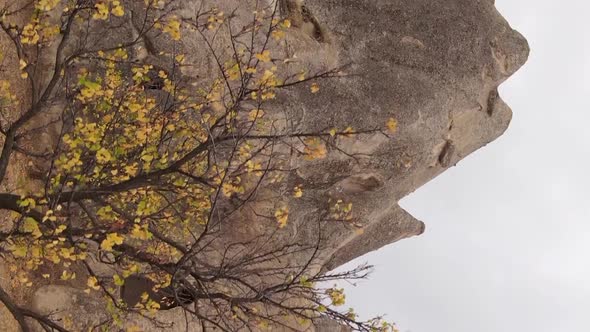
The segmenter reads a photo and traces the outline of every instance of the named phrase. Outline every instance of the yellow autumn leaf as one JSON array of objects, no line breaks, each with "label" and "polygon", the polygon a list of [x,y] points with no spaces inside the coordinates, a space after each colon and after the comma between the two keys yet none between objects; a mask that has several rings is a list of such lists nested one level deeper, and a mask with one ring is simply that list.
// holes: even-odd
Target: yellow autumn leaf
[{"label": "yellow autumn leaf", "polygon": [[117,274],[116,273],[113,277],[114,282],[116,286],[123,286],[125,282],[126,281]]},{"label": "yellow autumn leaf", "polygon": [[390,118],[389,118],[386,124],[387,128],[389,132],[394,133],[397,131],[398,123],[396,119],[392,117]]},{"label": "yellow autumn leaf", "polygon": [[138,170],[138,165],[137,163],[133,163],[135,164],[128,165],[124,167],[125,173],[130,176],[134,176],[137,174]]},{"label": "yellow autumn leaf", "polygon": [[320,88],[318,83],[313,83],[311,86],[310,91],[315,94],[315,93],[319,92]]},{"label": "yellow autumn leaf", "polygon": [[10,249],[12,253],[14,256],[22,258],[27,256],[28,248],[26,245],[13,245]]},{"label": "yellow autumn leaf", "polygon": [[88,287],[95,290],[99,290],[100,288],[99,284],[98,286],[98,281],[96,277],[94,276],[90,276],[89,278],[88,276],[87,285]]},{"label": "yellow autumn leaf", "polygon": [[20,200],[18,202],[19,207],[27,207],[32,209],[36,207],[36,202],[34,198],[28,197],[30,198],[23,198]]},{"label": "yellow autumn leaf", "polygon": [[98,150],[96,154],[96,158],[99,163],[102,164],[106,163],[112,160],[112,156],[110,152],[106,149],[104,148],[102,148]]},{"label": "yellow autumn leaf", "polygon": [[299,198],[302,197],[303,193],[301,186],[297,186],[294,188],[293,195],[295,198]]},{"label": "yellow autumn leaf", "polygon": [[279,225],[280,229],[286,226],[288,221],[289,210],[288,207],[284,207],[276,210],[274,214],[276,220]]},{"label": "yellow autumn leaf", "polygon": [[179,54],[175,56],[175,58],[176,62],[181,63],[183,63],[185,60],[185,55],[183,54]]}]

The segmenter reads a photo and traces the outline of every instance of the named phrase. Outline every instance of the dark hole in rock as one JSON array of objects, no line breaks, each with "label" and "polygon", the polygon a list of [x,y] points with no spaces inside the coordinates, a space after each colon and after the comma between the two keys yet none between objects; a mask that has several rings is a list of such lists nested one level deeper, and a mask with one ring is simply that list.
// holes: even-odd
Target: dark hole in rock
[{"label": "dark hole in rock", "polygon": [[155,66],[152,65],[153,69],[147,72],[145,76],[144,75],[145,80],[142,85],[143,85],[144,89],[149,90],[161,90],[164,88],[165,84],[165,80],[164,78],[160,76],[160,72],[165,72],[161,67]]},{"label": "dark hole in rock", "polygon": [[344,192],[349,194],[366,192],[375,190],[383,185],[383,181],[379,177],[378,175],[372,174],[361,174],[357,175],[354,175],[342,180],[339,184],[343,191]]},{"label": "dark hole in rock", "polygon": [[180,305],[187,305],[192,303],[194,299],[190,291],[183,287],[176,287],[176,297],[175,294],[174,289],[171,285],[160,289],[154,290],[155,283],[151,280],[145,277],[138,275],[133,275],[126,278],[123,286],[121,286],[120,293],[121,298],[126,305],[130,308],[133,308],[136,304],[144,302],[141,296],[147,293],[150,299],[160,304],[160,310],[166,310],[174,308]]},{"label": "dark hole in rock", "polygon": [[[150,77],[149,81],[148,81],[143,84],[144,88],[145,89],[158,90],[162,90],[164,86],[164,79],[163,79],[159,77]],[[153,75],[148,75],[151,76]]]}]

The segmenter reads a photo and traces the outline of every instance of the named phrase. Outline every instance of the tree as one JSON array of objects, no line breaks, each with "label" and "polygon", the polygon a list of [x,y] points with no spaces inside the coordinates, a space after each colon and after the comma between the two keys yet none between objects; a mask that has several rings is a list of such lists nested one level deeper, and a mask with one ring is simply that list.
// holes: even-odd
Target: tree
[{"label": "tree", "polygon": [[[317,220],[306,221],[305,227],[314,229],[306,239],[287,239],[281,234],[289,224],[289,206],[285,196],[304,200],[305,188],[291,179],[293,160],[314,161],[339,148],[335,141],[366,133],[396,131],[394,118],[380,128],[347,129],[327,128],[310,132],[295,130],[280,108],[284,106],[276,97],[286,90],[305,85],[311,95],[320,92],[321,79],[339,79],[343,67],[310,72],[291,58],[271,52],[283,43],[291,25],[288,13],[279,14],[279,5],[251,1],[229,12],[203,4],[187,16],[177,1],[37,0],[22,4],[7,5],[0,9],[0,24],[18,60],[21,79],[27,81],[30,100],[19,100],[8,79],[0,81],[1,131],[4,138],[0,160],[0,181],[5,182],[16,153],[35,164],[40,185],[25,193],[0,193],[0,209],[13,211],[10,227],[0,234],[3,256],[20,262],[30,273],[50,264],[61,271],[60,279],[87,278],[87,291],[104,295],[111,318],[99,328],[129,328],[121,317],[128,313],[142,314],[157,322],[157,311],[178,306],[200,320],[202,329],[216,328],[225,331],[271,327],[299,330],[318,317],[328,317],[359,331],[394,330],[393,326],[378,318],[361,322],[353,312],[339,309],[344,303],[343,290],[330,286],[334,281],[366,278],[370,265],[342,273],[331,273],[320,270],[331,222],[350,223],[352,206],[344,201],[333,202]],[[181,40],[198,42],[211,61],[212,73],[204,78],[184,73],[193,66],[178,46]],[[17,305],[1,288],[0,298],[25,331],[29,330],[25,317],[33,318],[48,330],[68,331],[68,327]],[[135,303],[122,300],[117,291],[129,280],[150,284]],[[107,278],[96,273],[85,258],[98,252],[104,264],[113,264],[120,272]],[[165,36],[173,47],[164,54],[154,53],[153,36]],[[52,134],[40,149],[41,133]],[[86,276],[76,275],[73,267],[84,267]]]}]

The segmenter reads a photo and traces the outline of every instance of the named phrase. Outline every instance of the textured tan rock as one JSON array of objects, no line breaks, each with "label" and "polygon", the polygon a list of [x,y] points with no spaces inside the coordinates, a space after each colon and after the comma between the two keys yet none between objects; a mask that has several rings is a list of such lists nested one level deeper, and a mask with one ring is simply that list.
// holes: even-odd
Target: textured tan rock
[{"label": "textured tan rock", "polygon": [[[40,314],[59,322],[65,327],[71,330],[78,331],[86,330],[94,326],[98,326],[102,322],[108,317],[105,311],[105,303],[98,298],[94,298],[79,290],[65,286],[52,285],[42,287],[36,291],[31,305],[31,309]],[[35,331],[44,331],[42,327],[35,324]]]},{"label": "textured tan rock", "polygon": [[[36,312],[49,317],[56,321],[60,322],[71,331],[88,331],[107,321],[109,317],[105,311],[105,300],[71,287],[51,285],[42,287],[35,294],[31,308]],[[143,331],[182,332],[186,331],[197,332],[201,331],[200,324],[189,317],[186,319],[181,307],[172,310],[162,311],[157,314],[157,324],[149,315],[143,316],[138,314],[130,313],[122,319],[125,327],[135,327]],[[44,331],[41,327],[35,325],[35,331]]]},{"label": "textured tan rock", "polygon": [[[425,226],[398,207],[396,202],[469,154],[500,136],[508,126],[512,112],[497,94],[497,87],[527,60],[528,46],[525,39],[510,27],[498,13],[490,1],[358,1],[334,0],[306,3],[322,25],[334,36],[329,46],[317,42],[315,47],[300,50],[308,60],[316,49],[335,49],[339,64],[352,63],[347,72],[355,75],[322,84],[322,93],[312,99],[304,89],[292,91],[289,95],[291,115],[302,118],[298,126],[307,130],[329,127],[344,128],[348,125],[363,128],[384,124],[390,116],[399,121],[399,131],[392,140],[384,140],[382,136],[366,137],[341,143],[346,152],[368,153],[355,162],[331,154],[327,160],[301,164],[299,175],[307,188],[318,188],[317,199],[326,195],[335,195],[353,202],[356,215],[365,232],[349,231],[333,237],[334,245],[338,246],[324,268],[332,269],[354,258],[406,237],[421,234]],[[363,177],[383,180],[371,181],[370,189],[363,191],[358,179]],[[316,206],[300,207],[301,219],[308,218]],[[353,188],[347,191],[341,187]]]}]

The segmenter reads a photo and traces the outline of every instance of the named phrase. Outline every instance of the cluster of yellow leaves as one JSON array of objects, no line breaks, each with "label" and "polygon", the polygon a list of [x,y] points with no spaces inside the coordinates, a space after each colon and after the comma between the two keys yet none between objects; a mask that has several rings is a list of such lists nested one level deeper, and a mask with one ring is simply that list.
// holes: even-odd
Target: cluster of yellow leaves
[{"label": "cluster of yellow leaves", "polygon": [[[30,280],[28,275],[23,271],[19,271],[16,276],[16,280],[15,281],[27,287],[31,287],[33,284],[34,283]],[[11,266],[11,268],[14,267],[14,269],[13,270],[17,268],[15,266]]]},{"label": "cluster of yellow leaves", "polygon": [[59,25],[54,25],[46,23],[47,22],[40,23],[38,18],[34,18],[33,20],[25,25],[21,33],[21,43],[26,44],[33,45],[38,44],[40,40],[47,41],[51,40],[52,38],[60,33],[60,29]]},{"label": "cluster of yellow leaves", "polygon": [[76,278],[76,273],[74,272],[70,272],[66,270],[64,270],[61,275],[60,278],[60,279],[65,281],[72,280]]},{"label": "cluster of yellow leaves", "polygon": [[79,81],[82,87],[79,94],[77,98],[84,103],[87,103],[92,101],[99,97],[103,96],[105,92],[103,89],[100,78],[97,82],[92,81],[87,78],[89,76],[85,73],[80,76]]},{"label": "cluster of yellow leaves", "polygon": [[133,231],[132,229],[131,236],[132,238],[145,241],[145,240],[149,240],[153,237],[151,232],[148,230],[148,226],[144,225],[134,224]]},{"label": "cluster of yellow leaves", "polygon": [[300,277],[299,282],[300,285],[306,288],[313,288],[315,287],[315,283],[312,281],[310,281],[308,277],[304,275]]},{"label": "cluster of yellow leaves", "polygon": [[[127,52],[118,50],[109,53],[99,52],[101,58],[106,59],[107,69],[105,75],[92,79],[84,69],[79,77],[80,91],[77,98],[86,105],[85,112],[93,115],[76,118],[74,130],[62,138],[68,148],[58,159],[58,174],[53,184],[58,184],[65,175],[70,174],[81,184],[90,181],[124,181],[142,171],[164,167],[181,154],[183,150],[177,150],[171,153],[159,151],[157,143],[162,134],[172,133],[177,140],[185,139],[183,147],[189,150],[206,138],[206,130],[193,120],[177,121],[183,114],[178,113],[162,116],[154,98],[147,97],[142,84],[149,79],[148,74],[154,67],[147,65],[133,68],[133,88],[125,87],[130,82],[125,82],[120,72],[116,67],[116,60],[127,58]],[[97,165],[92,169],[92,174],[79,174],[84,161],[93,156]],[[165,88],[171,91],[175,88],[164,71],[159,71],[157,75],[165,80]],[[139,150],[141,163],[137,162],[136,156],[129,157],[125,154]],[[186,140],[186,137],[197,136],[196,140]],[[192,124],[191,131],[186,129]],[[160,131],[163,126],[167,131]]]},{"label": "cluster of yellow leaves", "polygon": [[21,197],[21,198],[18,202],[19,207],[24,208],[30,209],[34,209],[37,203],[35,199],[31,197]]},{"label": "cluster of yellow leaves", "polygon": [[327,294],[331,301],[332,305],[336,306],[340,306],[345,304],[345,296],[344,291],[343,289],[339,289],[334,287],[326,290],[326,294]]},{"label": "cluster of yellow leaves", "polygon": [[35,239],[39,238],[43,235],[36,220],[33,220],[35,219],[28,217],[30,218],[25,218],[22,228],[23,232],[27,233],[31,233],[31,234]]},{"label": "cluster of yellow leaves", "polygon": [[221,24],[225,21],[225,15],[223,11],[219,11],[218,13],[216,9],[212,9],[212,13],[208,18],[207,23],[207,27],[210,31],[215,29]]},{"label": "cluster of yellow leaves", "polygon": [[138,216],[148,216],[154,213],[160,209],[162,203],[162,199],[160,195],[153,191],[148,189],[140,189],[132,192],[133,193],[137,193],[139,198],[136,202],[137,206],[135,214]]},{"label": "cluster of yellow leaves", "polygon": [[19,61],[19,68],[21,72],[21,78],[25,79],[28,78],[28,72],[26,72],[26,68],[28,65],[25,60],[21,59]]},{"label": "cluster of yellow leaves", "polygon": [[330,207],[331,218],[335,220],[343,220],[348,221],[352,220],[353,216],[352,211],[353,204],[349,202],[350,203],[344,203],[342,199],[338,199],[335,204]]},{"label": "cluster of yellow leaves", "polygon": [[12,93],[11,88],[11,83],[6,80],[0,80],[0,105],[5,106],[5,105],[9,105],[16,101],[16,95]]},{"label": "cluster of yellow leaves", "polygon": [[271,62],[271,54],[269,50],[264,50],[263,52],[255,54],[255,56],[259,61],[264,62]]},{"label": "cluster of yellow leaves", "polygon": [[304,140],[305,147],[304,150],[305,160],[312,160],[326,158],[327,150],[325,145],[320,138],[316,137],[309,137]]},{"label": "cluster of yellow leaves", "polygon": [[42,11],[50,11],[54,9],[61,1],[62,0],[38,0],[36,4],[35,3],[35,8]]},{"label": "cluster of yellow leaves", "polygon": [[281,21],[277,20],[279,19],[274,19],[272,22],[273,28],[271,34],[271,35],[276,41],[283,39],[285,36],[285,30],[291,27],[291,23],[289,19],[285,19]]},{"label": "cluster of yellow leaves", "polygon": [[[63,136],[63,141],[70,150],[60,156],[56,162],[58,169],[64,172],[71,172],[75,173],[79,172],[80,168],[83,164],[82,159],[82,154],[86,149],[90,151],[96,151],[96,157],[99,163],[104,163],[112,158],[109,152],[100,146],[101,140],[104,135],[105,127],[97,123],[87,123],[80,117],[75,120],[74,132]],[[79,176],[76,180],[83,180]]]},{"label": "cluster of yellow leaves", "polygon": [[[47,234],[57,236],[56,240],[43,240],[39,238],[44,235],[38,223],[31,218],[27,218],[23,223],[21,230],[25,233],[30,233],[32,238],[26,239],[11,239],[9,242],[9,249],[14,257],[22,259],[27,270],[35,270],[47,261],[56,264],[63,262],[63,267],[68,267],[73,262],[79,260],[84,260],[87,256],[85,244],[79,244],[75,246],[69,246],[66,242],[66,238],[58,235],[67,227],[63,225],[58,226],[56,230],[48,230]],[[64,277],[74,278],[75,277],[65,273]]]},{"label": "cluster of yellow leaves", "polygon": [[264,172],[264,170],[261,164],[261,163],[253,161],[254,160],[248,160],[245,164],[246,168],[248,173],[252,173],[257,176],[262,176]]},{"label": "cluster of yellow leaves", "polygon": [[139,310],[144,311],[143,309],[147,310],[150,314],[155,314],[160,308],[160,304],[154,300],[150,299],[148,293],[143,293],[141,296],[141,302],[136,304],[135,307],[137,309],[141,309]]},{"label": "cluster of yellow leaves", "polygon": [[[138,84],[149,81],[151,79],[146,75],[153,69],[153,65],[142,65],[144,66],[137,67],[133,67],[131,70],[133,74],[132,78],[135,83]],[[162,78],[167,79],[167,76],[165,72],[161,71],[157,74]]]},{"label": "cluster of yellow leaves", "polygon": [[40,36],[38,32],[38,24],[35,22],[31,23],[29,23],[25,25],[21,33],[21,43],[25,44],[29,44],[33,45],[38,43],[40,38]]},{"label": "cluster of yellow leaves", "polygon": [[115,16],[120,17],[124,16],[125,11],[120,1],[116,0],[101,0],[95,4],[95,12],[92,17],[98,20],[107,20],[110,14]]},{"label": "cluster of yellow leaves", "polygon": [[100,284],[99,286],[98,279],[94,276],[89,276],[87,280],[87,284],[86,284],[88,288],[83,291],[86,292],[88,295],[91,291],[92,290],[99,290],[100,288]]},{"label": "cluster of yellow leaves", "polygon": [[279,225],[279,228],[282,228],[286,226],[288,221],[289,211],[288,207],[282,207],[278,209],[277,209],[274,214],[276,221]]},{"label": "cluster of yellow leaves", "polygon": [[229,68],[227,70],[226,68],[226,72],[227,78],[231,81],[235,81],[241,78],[241,68],[239,64],[231,62],[230,62],[225,66]]},{"label": "cluster of yellow leaves", "polygon": [[100,246],[102,250],[108,251],[112,251],[113,247],[114,246],[123,244],[124,238],[124,237],[117,233],[109,233],[103,241],[102,241]]},{"label": "cluster of yellow leaves", "polygon": [[225,197],[230,197],[234,194],[239,194],[244,193],[245,189],[241,184],[241,178],[238,176],[231,178],[230,181],[225,181],[222,185],[222,191]]},{"label": "cluster of yellow leaves", "polygon": [[[176,160],[207,138],[207,130],[191,113],[183,118],[182,111],[161,117],[154,99],[147,98],[142,86],[146,80],[151,67],[140,67],[134,71],[134,82],[127,82],[116,67],[119,60],[127,58],[127,52],[120,49],[106,53],[99,51],[99,56],[106,61],[106,72],[91,72],[81,71],[78,100],[83,104],[84,109],[79,113],[70,132],[63,136],[63,149],[56,163],[56,170],[52,190],[57,191],[64,185],[71,186],[99,185],[103,183],[115,183],[126,180],[151,167],[162,167],[172,160]],[[181,242],[184,235],[188,241],[196,224],[203,224],[207,222],[211,206],[209,190],[203,190],[202,186],[189,183],[184,177],[171,176],[163,180],[182,188],[177,196],[179,204],[160,213],[158,227],[165,234],[174,234]],[[76,248],[66,246],[66,237],[56,240],[32,245],[25,241],[12,243],[10,249],[14,256],[30,259],[30,267],[36,267],[45,259],[55,264],[85,257],[85,252],[76,252]],[[177,259],[180,254],[173,248],[157,245],[146,224],[136,223],[126,230],[112,231],[100,243],[101,250],[110,251],[127,240],[130,244],[140,241],[147,247],[146,251],[162,257]],[[147,218],[156,212],[162,210],[165,204],[158,201],[161,197],[146,190],[131,190],[113,198],[119,208],[123,206],[137,206],[137,215]],[[122,227],[120,218],[109,205],[98,210],[96,214],[100,223],[106,226]],[[33,219],[27,219],[23,224],[22,230],[32,235],[31,240],[39,239],[44,228]],[[170,144],[174,150],[169,152],[157,149],[162,132],[183,143],[182,147],[175,143]],[[207,168],[207,159],[191,163],[191,170],[204,172]],[[230,179],[231,186],[222,188],[226,193],[243,191],[237,186],[236,177]],[[42,221],[53,224],[57,223],[57,216],[49,209]],[[24,208],[35,208],[36,202],[31,198],[25,198],[20,202]],[[0,84],[4,98],[12,97],[9,91],[10,84]],[[212,110],[208,114],[210,123],[217,122],[218,116]],[[200,105],[187,103],[187,110],[200,110]],[[55,236],[64,231],[66,225],[56,225]],[[185,210],[182,216],[172,212],[179,205]],[[89,290],[97,288],[97,283],[92,280],[88,283]],[[148,310],[156,308],[157,303],[147,302],[146,306]],[[221,99],[219,93],[213,93],[208,100]],[[164,71],[157,75],[171,83]],[[62,278],[69,280],[73,277],[71,273],[65,273]],[[259,164],[252,169],[257,173],[260,168]],[[25,69],[27,65],[23,60],[21,70]],[[262,117],[264,113],[260,110],[258,116]],[[128,158],[127,153],[136,153]],[[86,234],[89,239],[94,234]],[[223,115],[223,108],[218,112]]]},{"label": "cluster of yellow leaves", "polygon": [[259,119],[263,117],[265,114],[265,112],[263,110],[259,109],[252,109],[248,114],[248,120],[252,122],[254,122]]},{"label": "cluster of yellow leaves", "polygon": [[163,28],[162,31],[169,34],[172,39],[176,41],[180,40],[181,38],[181,23],[178,19],[178,18],[174,16],[169,19],[166,24]]}]

